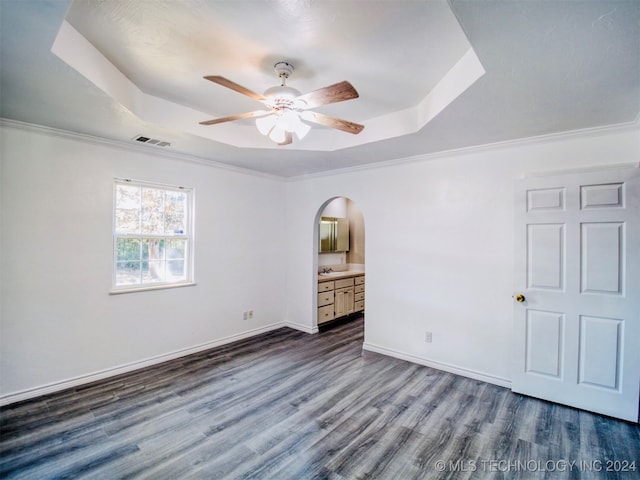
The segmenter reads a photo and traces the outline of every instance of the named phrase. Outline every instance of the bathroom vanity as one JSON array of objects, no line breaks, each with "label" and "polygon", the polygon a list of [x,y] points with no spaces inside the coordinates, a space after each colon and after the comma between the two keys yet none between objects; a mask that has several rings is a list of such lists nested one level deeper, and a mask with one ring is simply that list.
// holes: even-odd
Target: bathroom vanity
[{"label": "bathroom vanity", "polygon": [[318,325],[355,313],[364,311],[365,276],[363,272],[346,271],[342,272],[333,272],[326,274],[320,274],[318,277]]}]

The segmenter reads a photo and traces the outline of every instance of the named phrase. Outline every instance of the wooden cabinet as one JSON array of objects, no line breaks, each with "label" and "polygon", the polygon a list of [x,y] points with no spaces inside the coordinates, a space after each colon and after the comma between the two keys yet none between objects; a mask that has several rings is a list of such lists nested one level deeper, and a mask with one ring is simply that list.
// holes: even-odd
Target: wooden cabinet
[{"label": "wooden cabinet", "polygon": [[353,287],[354,285],[354,279],[355,278],[351,277],[350,278],[346,278],[338,280],[335,281],[335,290],[348,287]]},{"label": "wooden cabinet", "polygon": [[333,291],[329,291],[327,292],[322,292],[318,294],[318,307],[321,307],[329,305],[334,303],[334,293]]},{"label": "wooden cabinet", "polygon": [[350,277],[335,281],[334,300],[334,305],[335,317],[338,318],[342,316],[348,315],[354,312],[354,277]]},{"label": "wooden cabinet", "polygon": [[318,286],[318,324],[319,324],[357,312],[364,311],[364,275],[358,275],[331,281],[319,281]]},{"label": "wooden cabinet", "polygon": [[335,291],[335,299],[334,303],[335,317],[337,318],[343,316],[348,315],[354,312],[354,287],[345,287],[347,288],[342,288]]},{"label": "wooden cabinet", "polygon": [[318,325],[323,323],[335,319],[334,306],[335,305],[332,304],[318,308]]}]

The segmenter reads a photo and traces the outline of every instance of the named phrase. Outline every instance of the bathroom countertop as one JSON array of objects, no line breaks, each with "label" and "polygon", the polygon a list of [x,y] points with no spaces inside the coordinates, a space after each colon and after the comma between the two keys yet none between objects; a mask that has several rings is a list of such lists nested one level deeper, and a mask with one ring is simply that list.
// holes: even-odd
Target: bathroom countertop
[{"label": "bathroom countertop", "polygon": [[318,282],[330,281],[333,280],[352,277],[364,275],[366,273],[363,271],[347,270],[345,271],[336,271],[326,274],[318,274]]}]

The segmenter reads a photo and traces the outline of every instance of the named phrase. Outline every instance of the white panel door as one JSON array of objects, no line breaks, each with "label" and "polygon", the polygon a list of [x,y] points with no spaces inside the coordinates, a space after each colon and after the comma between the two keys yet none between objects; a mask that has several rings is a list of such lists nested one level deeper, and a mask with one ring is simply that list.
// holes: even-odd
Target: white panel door
[{"label": "white panel door", "polygon": [[638,421],[640,402],[640,168],[629,168],[595,172],[523,179],[516,184],[515,253],[515,301],[520,293],[524,298],[514,302],[515,355],[512,382],[512,391],[632,421]]}]

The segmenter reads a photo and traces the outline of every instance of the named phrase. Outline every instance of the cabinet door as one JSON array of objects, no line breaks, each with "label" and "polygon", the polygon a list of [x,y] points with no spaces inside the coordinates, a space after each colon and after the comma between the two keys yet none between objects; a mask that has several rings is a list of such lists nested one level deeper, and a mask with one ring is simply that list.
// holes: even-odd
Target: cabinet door
[{"label": "cabinet door", "polygon": [[345,289],[339,289],[335,291],[334,306],[335,318],[345,315]]},{"label": "cabinet door", "polygon": [[354,312],[354,287],[347,287],[335,291],[335,298],[334,302],[335,308],[335,317],[345,316]]},{"label": "cabinet door", "polygon": [[347,288],[345,294],[345,313],[348,314],[354,313],[354,288]]}]

